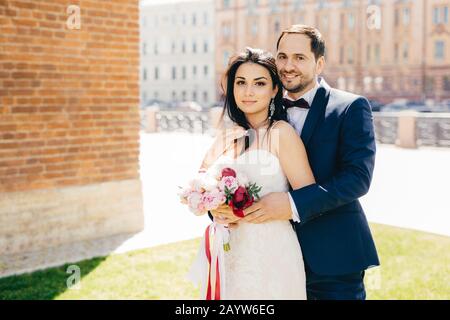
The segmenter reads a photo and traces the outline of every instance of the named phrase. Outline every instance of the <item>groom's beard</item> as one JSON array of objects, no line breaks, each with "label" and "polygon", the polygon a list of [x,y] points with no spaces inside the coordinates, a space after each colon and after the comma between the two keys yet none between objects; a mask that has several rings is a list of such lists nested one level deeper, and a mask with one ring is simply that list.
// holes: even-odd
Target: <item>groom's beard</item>
[{"label": "groom's beard", "polygon": [[311,77],[313,78],[306,80],[302,81],[301,80],[299,84],[291,88],[287,87],[283,84],[284,89],[289,92],[292,93],[297,93],[301,92],[306,88],[314,81],[314,77]]}]

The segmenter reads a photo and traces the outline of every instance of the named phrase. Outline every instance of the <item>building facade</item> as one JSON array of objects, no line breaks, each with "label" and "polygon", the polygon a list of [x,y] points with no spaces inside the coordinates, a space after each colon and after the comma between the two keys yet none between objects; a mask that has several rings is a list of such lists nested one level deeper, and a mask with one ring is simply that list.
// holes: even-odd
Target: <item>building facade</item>
[{"label": "building facade", "polygon": [[145,105],[152,100],[160,100],[168,102],[194,101],[203,106],[208,106],[215,102],[214,62],[215,52],[214,29],[214,0],[194,0],[176,3],[141,4],[141,105]]},{"label": "building facade", "polygon": [[[450,0],[444,0],[258,0],[225,0],[216,2],[216,83],[219,83],[231,55],[242,50],[247,46],[258,47],[275,52],[276,41],[282,30],[293,24],[306,24],[315,26],[320,30],[326,41],[326,65],[324,76],[332,86],[365,95],[372,99],[387,102],[400,98],[412,100],[427,99],[441,100],[450,99]],[[222,93],[218,89],[217,96]]]}]

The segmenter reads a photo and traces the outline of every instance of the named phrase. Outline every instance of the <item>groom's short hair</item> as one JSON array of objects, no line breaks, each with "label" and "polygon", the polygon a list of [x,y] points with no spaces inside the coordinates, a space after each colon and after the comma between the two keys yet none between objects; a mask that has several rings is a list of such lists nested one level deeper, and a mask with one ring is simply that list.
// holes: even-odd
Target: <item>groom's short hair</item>
[{"label": "groom's short hair", "polygon": [[288,29],[283,30],[281,34],[278,39],[276,47],[278,51],[280,41],[282,37],[286,34],[301,34],[305,35],[311,39],[311,51],[314,53],[316,60],[321,57],[325,55],[325,42],[319,30],[313,27],[307,25],[298,24],[290,26]]}]

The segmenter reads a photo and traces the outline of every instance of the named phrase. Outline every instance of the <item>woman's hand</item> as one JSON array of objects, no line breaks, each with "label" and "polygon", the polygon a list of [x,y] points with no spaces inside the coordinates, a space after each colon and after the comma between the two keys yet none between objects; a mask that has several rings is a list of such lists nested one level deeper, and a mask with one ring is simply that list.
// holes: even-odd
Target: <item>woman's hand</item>
[{"label": "woman's hand", "polygon": [[234,215],[233,211],[228,205],[224,204],[223,204],[216,209],[210,211],[213,217],[214,217],[214,221],[221,224],[229,224],[234,223],[241,219],[241,218]]}]

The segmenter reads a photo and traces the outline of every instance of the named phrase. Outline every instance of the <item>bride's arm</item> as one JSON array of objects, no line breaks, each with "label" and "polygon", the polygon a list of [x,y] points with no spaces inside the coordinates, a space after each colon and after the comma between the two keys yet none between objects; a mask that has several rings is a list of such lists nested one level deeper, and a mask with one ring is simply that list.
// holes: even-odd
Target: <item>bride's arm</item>
[{"label": "bride's arm", "polygon": [[219,150],[224,147],[224,135],[223,131],[218,131],[216,135],[216,137],[214,141],[206,153],[203,159],[199,169],[198,172],[206,171],[211,165],[218,156]]},{"label": "bride's arm", "polygon": [[315,179],[312,172],[304,145],[298,134],[290,124],[284,121],[280,121],[275,124],[272,130],[276,130],[274,136],[272,131],[272,143],[278,155],[282,169],[288,180],[292,188],[295,190],[306,186],[315,183]]},{"label": "bride's arm", "polygon": [[234,139],[241,137],[245,134],[245,130],[241,127],[237,126],[232,127],[234,128],[217,131],[216,137],[214,141],[209,149],[205,155],[198,172],[205,171],[232,145]]}]

